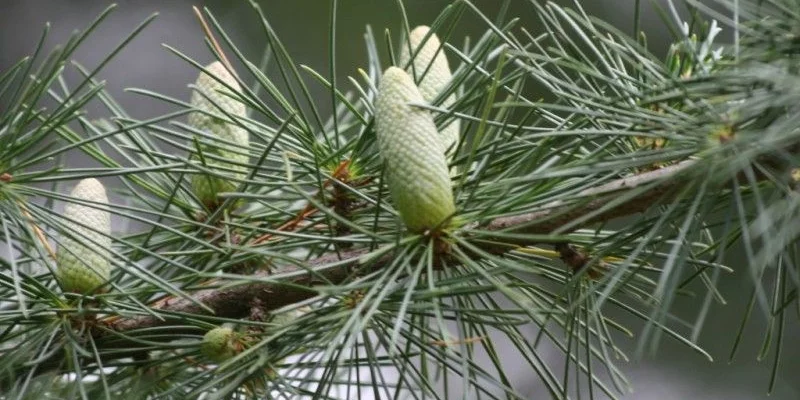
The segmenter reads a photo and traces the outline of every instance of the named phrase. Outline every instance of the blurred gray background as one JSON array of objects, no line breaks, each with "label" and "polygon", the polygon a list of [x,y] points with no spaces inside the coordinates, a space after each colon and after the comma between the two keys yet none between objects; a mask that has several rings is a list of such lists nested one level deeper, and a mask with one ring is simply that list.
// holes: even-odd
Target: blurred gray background
[{"label": "blurred gray background", "polygon": [[[122,0],[117,10],[79,50],[75,59],[92,68],[140,22],[156,10],[161,15],[100,73],[110,91],[134,118],[144,119],[164,114],[175,107],[123,91],[131,87],[147,89],[188,100],[188,84],[196,79],[196,70],[160,45],[169,44],[204,64],[213,59],[205,46],[202,33],[191,9],[192,4],[208,6],[250,60],[257,64],[264,46],[260,25],[246,1]],[[773,355],[760,362],[755,360],[761,344],[761,330],[765,318],[756,310],[746,332],[747,336],[735,361],[729,364],[727,359],[749,292],[741,283],[749,277],[745,272],[723,277],[721,287],[729,302],[729,306],[714,305],[699,342],[716,360],[713,364],[683,345],[665,337],[656,355],[619,364],[636,388],[630,399],[703,399],[736,400],[765,398]],[[64,42],[74,29],[82,29],[111,2],[101,0],[0,0],[0,72],[31,52],[46,22],[52,23],[48,47]],[[329,2],[321,0],[261,0],[260,4],[292,55],[298,61],[327,75]],[[400,30],[400,19],[394,0],[340,0],[337,38],[339,82],[365,65],[366,54],[362,36],[366,24],[370,24],[380,42],[384,29],[389,28],[395,36]],[[769,398],[779,400],[800,400],[800,385],[796,372],[800,366],[800,329],[795,319],[789,318],[786,334],[786,343],[775,390]],[[586,11],[610,22],[627,32],[631,32],[634,0],[585,0],[583,5]],[[448,0],[404,0],[411,25],[430,24]],[[646,5],[643,20],[651,48],[665,48],[671,40],[663,23],[650,6]],[[528,0],[514,0],[512,14],[521,19],[521,26],[536,32],[537,24]],[[468,14],[460,24],[454,43],[459,43],[465,35],[477,36],[486,27],[476,18]],[[545,392],[535,378],[523,375],[530,370],[520,369],[516,382],[527,382],[531,398],[544,398]],[[692,321],[698,306],[696,301],[687,300],[677,305],[677,314]],[[473,0],[487,15],[494,16],[500,2],[493,0]],[[637,342],[620,338],[618,343],[631,355]],[[640,323],[623,315],[620,321],[636,329]],[[330,98],[319,85],[310,86],[323,99]],[[71,166],[89,165],[88,160],[72,159]],[[101,112],[99,108],[90,108],[89,112]],[[327,101],[321,101],[323,112]]]}]

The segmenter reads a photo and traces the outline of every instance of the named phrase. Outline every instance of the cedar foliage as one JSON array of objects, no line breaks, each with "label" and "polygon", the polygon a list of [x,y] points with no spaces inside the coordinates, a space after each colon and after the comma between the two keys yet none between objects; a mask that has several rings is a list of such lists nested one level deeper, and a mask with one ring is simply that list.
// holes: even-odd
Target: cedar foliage
[{"label": "cedar foliage", "polygon": [[[100,69],[153,19],[144,21],[94,69],[72,63],[71,54],[109,15],[113,6],[51,54],[41,54],[47,31],[31,55],[0,74],[0,242],[9,255],[0,261],[0,388],[7,398],[426,398],[526,398],[509,376],[509,365],[522,366],[555,398],[622,398],[631,387],[617,366],[626,357],[615,344],[624,335],[636,337],[641,351],[655,348],[662,339],[676,340],[710,358],[696,342],[711,305],[726,301],[716,282],[731,269],[725,254],[736,245],[746,250],[740,273],[752,276],[745,294],[751,298],[740,327],[731,327],[734,354],[748,319],[759,312],[764,316],[762,357],[773,360],[773,381],[778,369],[787,318],[797,318],[798,275],[800,99],[800,14],[795,0],[685,0],[692,18],[683,25],[669,7],[662,11],[676,38],[664,61],[639,33],[622,32],[584,12],[577,0],[568,7],[531,0],[540,25],[535,32],[504,13],[490,19],[468,0],[453,1],[431,24],[453,69],[453,78],[433,102],[412,105],[432,113],[437,127],[460,126],[460,141],[449,157],[456,211],[449,229],[408,233],[391,201],[375,136],[374,111],[381,72],[399,60],[404,37],[411,31],[401,1],[389,2],[403,23],[403,31],[364,35],[368,57],[347,82],[294,62],[260,6],[250,2],[267,47],[263,61],[246,59],[208,9],[200,13],[211,52],[237,80],[214,94],[245,106],[247,115],[230,114],[206,92],[213,109],[198,109],[183,100],[136,88],[149,101],[170,103],[177,111],[146,121],[129,116],[104,89]],[[70,294],[57,284],[55,248],[83,238],[60,211],[66,202],[105,210],[134,229],[112,232],[110,248],[99,250],[115,271],[102,289],[91,295]],[[83,178],[98,178],[114,190],[116,201],[108,206],[69,196],[69,188]],[[184,122],[191,113],[206,113],[216,122],[248,132],[246,147]],[[202,336],[221,325],[236,332],[226,346],[234,355],[218,362],[201,354]],[[210,203],[194,194],[191,181],[200,175],[234,183]],[[486,32],[462,45],[449,40],[465,14],[480,17]],[[695,320],[672,319],[672,304],[688,294],[698,306]],[[79,151],[95,162],[95,168],[76,168],[62,162],[68,151]],[[736,42],[716,51],[717,24],[735,33]],[[641,320],[641,326],[627,327],[612,317],[623,312]],[[79,84],[67,85],[62,74],[68,67],[82,74]],[[206,65],[169,48],[200,75]],[[534,83],[544,86],[554,102],[525,90]],[[88,115],[83,109],[92,102],[103,104],[106,115]],[[327,98],[312,97],[313,86],[325,87]],[[319,104],[334,103],[332,115],[322,115]],[[204,150],[222,146],[236,158]],[[541,355],[546,351],[561,354],[559,363]],[[499,345],[514,347],[514,354],[499,354]],[[625,224],[608,223],[627,216]]]}]

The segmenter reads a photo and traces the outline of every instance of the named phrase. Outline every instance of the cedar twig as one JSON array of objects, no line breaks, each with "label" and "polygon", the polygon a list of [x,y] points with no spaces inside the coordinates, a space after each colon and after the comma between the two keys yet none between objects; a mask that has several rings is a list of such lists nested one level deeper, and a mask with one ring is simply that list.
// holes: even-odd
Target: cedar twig
[{"label": "cedar twig", "polygon": [[[218,289],[207,289],[197,292],[192,299],[163,299],[152,306],[152,310],[161,311],[159,316],[146,315],[106,320],[111,330],[122,332],[136,329],[170,325],[169,315],[208,314],[198,303],[202,303],[214,311],[216,316],[239,318],[247,316],[253,299],[260,299],[266,312],[315,297],[319,293],[312,287],[318,283],[337,283],[350,276],[352,266],[360,264],[361,257],[369,253],[369,249],[357,249],[339,253],[330,253],[307,262],[302,266],[292,265],[280,267],[281,273],[294,276],[281,282],[264,280],[275,277],[270,271],[261,271],[252,276],[254,281],[248,284]],[[667,180],[695,165],[695,161],[688,161],[679,164],[617,180],[583,192],[580,197],[595,197],[584,204],[577,206],[569,204],[552,204],[539,211],[513,216],[497,218],[484,226],[483,230],[521,232],[529,234],[548,234],[560,229],[566,224],[584,215],[597,214],[570,229],[575,230],[599,221],[605,221],[643,211],[654,205],[667,194],[680,187],[680,181],[675,179]],[[614,192],[636,189],[654,182],[660,182],[658,185],[615,207],[603,209],[609,203],[608,196],[618,194]],[[391,253],[370,262],[369,269],[379,269],[391,260]],[[489,244],[486,249],[494,254],[515,250],[516,246],[502,247]],[[334,263],[339,264],[334,268],[320,268]]]},{"label": "cedar twig", "polygon": [[[103,355],[103,360],[124,358],[141,351],[137,342],[126,337],[133,331],[163,328],[170,333],[158,339],[166,342],[181,334],[201,334],[202,328],[182,323],[186,315],[210,315],[200,304],[214,311],[213,316],[229,318],[247,318],[255,298],[267,312],[308,300],[320,294],[314,287],[320,284],[337,284],[352,276],[355,268],[365,273],[382,268],[392,261],[393,254],[389,252],[364,264],[362,259],[372,251],[366,248],[326,254],[302,264],[283,266],[279,269],[287,278],[278,280],[271,271],[256,272],[249,283],[199,290],[193,294],[192,299],[178,298],[165,298],[150,306],[154,312],[135,316],[115,316],[100,321],[103,327],[96,332],[100,345],[105,344],[119,350]],[[578,197],[590,197],[588,201],[578,204],[551,204],[538,211],[495,219],[482,226],[483,231],[507,231],[537,235],[545,235],[553,232],[566,233],[592,224],[638,213],[669,199],[683,184],[676,176],[696,165],[696,161],[689,161],[617,180],[583,192]],[[608,207],[609,199],[652,183],[657,183],[624,202]],[[500,254],[517,249],[517,246],[504,246],[478,241],[477,245],[494,254]],[[39,372],[63,367],[61,354],[54,354],[51,359],[39,365]],[[130,345],[131,351],[121,350]],[[573,224],[576,219],[581,223]]]}]

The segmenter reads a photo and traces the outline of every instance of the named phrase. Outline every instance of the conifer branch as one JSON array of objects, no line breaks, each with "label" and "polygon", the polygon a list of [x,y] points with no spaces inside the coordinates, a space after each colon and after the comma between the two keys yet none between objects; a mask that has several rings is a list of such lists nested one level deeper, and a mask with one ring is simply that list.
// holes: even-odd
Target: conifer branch
[{"label": "conifer branch", "polygon": [[[227,288],[202,290],[194,295],[193,300],[168,298],[159,301],[151,307],[161,314],[188,314],[201,315],[207,313],[196,302],[204,304],[215,312],[217,317],[242,318],[249,314],[251,301],[259,299],[264,310],[269,311],[309,299],[317,295],[312,286],[326,281],[334,283],[340,282],[352,273],[352,268],[358,264],[361,257],[369,253],[367,248],[337,253],[327,254],[308,262],[306,267],[292,266],[281,268],[281,274],[299,274],[283,282],[257,282],[270,277],[271,273],[266,271],[253,275],[255,282]],[[578,197],[591,199],[581,206],[552,204],[541,211],[494,219],[485,226],[486,231],[510,231],[529,234],[549,234],[584,216],[595,214],[578,225],[569,225],[572,231],[594,223],[643,212],[680,187],[681,181],[676,179],[665,180],[695,165],[696,161],[686,161],[675,165],[616,180],[582,192]],[[170,320],[163,320],[150,315],[130,318],[120,318],[107,325],[112,330],[121,332],[170,324]],[[609,203],[610,196],[618,196],[656,181],[664,182],[616,206],[603,210]],[[391,260],[391,254],[369,263],[369,269],[378,269]],[[487,248],[493,253],[507,252],[514,247]],[[336,267],[317,271],[321,266],[337,263]]]},{"label": "conifer branch", "polygon": [[[150,307],[159,315],[150,314],[130,317],[114,317],[98,321],[101,327],[95,331],[100,340],[107,338],[106,344],[120,350],[101,356],[105,360],[132,357],[146,359],[146,352],[135,339],[126,344],[125,333],[137,330],[170,326],[170,335],[164,335],[156,340],[167,341],[182,334],[199,334],[203,332],[201,328],[179,323],[184,315],[203,315],[208,313],[199,303],[215,311],[214,317],[245,318],[251,313],[252,305],[257,302],[262,312],[267,312],[310,299],[318,295],[313,285],[342,282],[358,268],[360,260],[371,251],[365,248],[336,253],[329,253],[307,262],[304,266],[295,265],[285,266],[280,269],[282,275],[297,275],[280,282],[268,281],[272,272],[262,271],[253,275],[250,283],[226,287],[210,288],[196,292],[191,299],[169,297],[159,300]],[[575,230],[593,223],[605,221],[642,212],[664,200],[668,200],[668,194],[676,192],[684,182],[674,177],[695,165],[698,161],[685,161],[674,165],[616,180],[600,186],[582,191],[578,197],[590,199],[581,206],[558,204],[551,204],[540,211],[494,219],[484,226],[483,230],[535,234],[547,234],[555,232],[575,220],[588,215],[596,214],[579,224],[572,224],[569,230]],[[614,207],[603,209],[615,196],[623,196],[632,190],[658,181],[662,182]],[[37,367],[38,373],[60,368],[63,362],[58,352]],[[377,270],[391,262],[393,254],[389,252],[370,262],[364,269]],[[484,244],[483,249],[494,254],[502,254],[516,247]]]}]

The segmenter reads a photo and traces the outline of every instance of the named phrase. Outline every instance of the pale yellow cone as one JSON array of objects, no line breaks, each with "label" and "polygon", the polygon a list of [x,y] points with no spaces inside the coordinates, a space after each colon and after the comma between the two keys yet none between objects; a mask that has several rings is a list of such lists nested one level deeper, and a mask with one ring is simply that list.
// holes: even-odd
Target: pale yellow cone
[{"label": "pale yellow cone", "polygon": [[[111,239],[109,235],[111,230],[110,213],[92,206],[74,203],[67,203],[64,210],[65,224],[65,233],[61,235],[56,256],[57,260],[56,276],[63,289],[68,292],[83,294],[90,294],[108,280],[112,269],[110,258]],[[82,200],[104,204],[108,204],[107,192],[101,182],[93,178],[88,178],[80,181],[71,192],[71,197]]]},{"label": "pale yellow cone", "polygon": [[[431,103],[446,87],[452,78],[451,70],[441,42],[436,34],[432,34],[423,45],[422,41],[431,29],[426,26],[418,26],[411,31],[408,42],[402,45],[400,56],[400,65],[404,67],[408,64],[406,71],[414,76],[420,90],[426,102]],[[445,147],[450,152],[454,151],[460,137],[460,123],[459,119],[453,119],[439,130]],[[441,108],[450,108],[457,100],[455,92],[442,101]],[[413,63],[409,64],[414,51],[416,53]],[[413,52],[408,51],[410,46]]]},{"label": "pale yellow cone", "polygon": [[391,67],[384,72],[379,86],[375,114],[376,130],[381,156],[385,162],[387,182],[395,206],[409,231],[420,232],[435,228],[451,217],[455,210],[452,187],[443,145],[430,112],[408,103],[421,103],[423,99],[422,95],[412,79],[403,69]]},{"label": "pale yellow cone", "polygon": [[[239,164],[248,163],[249,157],[241,152],[249,146],[249,135],[247,131],[235,123],[227,121],[226,113],[236,117],[245,117],[247,113],[245,105],[227,94],[232,91],[206,73],[201,73],[194,85],[198,88],[192,93],[191,105],[217,117],[201,112],[194,112],[189,115],[188,121],[194,128],[205,131],[222,139],[236,144],[239,148],[221,142],[201,145],[201,149],[205,156],[205,167],[232,178],[241,179],[245,177],[245,167]],[[212,207],[222,202],[216,195],[221,192],[229,192],[235,190],[238,184],[235,180],[203,174],[194,174],[191,180],[193,191],[205,205]],[[237,81],[225,68],[221,62],[216,61],[206,67],[209,72],[223,81],[236,91],[241,89]],[[211,159],[211,155],[218,155],[221,159]]]}]

